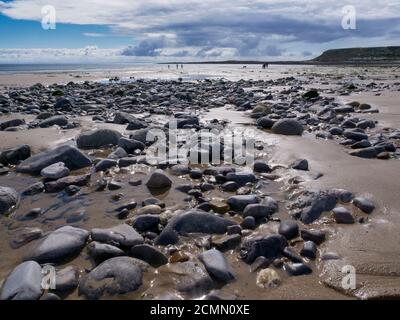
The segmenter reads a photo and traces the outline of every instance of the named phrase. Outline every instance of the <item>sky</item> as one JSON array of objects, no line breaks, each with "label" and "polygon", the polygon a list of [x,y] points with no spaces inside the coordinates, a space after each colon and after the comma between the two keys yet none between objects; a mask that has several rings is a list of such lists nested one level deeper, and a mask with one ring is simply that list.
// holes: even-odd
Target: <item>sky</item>
[{"label": "sky", "polygon": [[[325,50],[335,48],[400,45],[400,0],[201,0],[0,0],[0,63],[43,63],[132,62],[193,61],[239,59],[270,60],[289,60],[310,59],[317,56]],[[55,28],[47,28],[53,20]],[[343,29],[343,23],[351,27]]]}]

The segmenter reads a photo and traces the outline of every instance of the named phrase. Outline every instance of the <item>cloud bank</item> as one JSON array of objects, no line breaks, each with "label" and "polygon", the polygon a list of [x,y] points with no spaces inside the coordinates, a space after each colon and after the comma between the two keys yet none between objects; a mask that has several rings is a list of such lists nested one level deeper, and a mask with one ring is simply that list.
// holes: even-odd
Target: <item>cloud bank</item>
[{"label": "cloud bank", "polygon": [[[56,10],[58,23],[84,25],[97,25],[108,26],[113,34],[132,36],[132,44],[120,50],[114,50],[112,54],[127,57],[167,58],[172,57],[207,59],[212,58],[250,57],[270,59],[279,58],[296,58],[309,57],[327,48],[340,46],[349,47],[360,44],[371,45],[393,45],[400,36],[400,7],[397,1],[389,0],[365,0],[355,3],[357,26],[356,30],[344,30],[341,25],[343,14],[343,7],[349,4],[348,0],[227,0],[112,0],[15,0],[7,3],[0,1],[0,12],[9,18],[40,21],[42,17],[41,10],[44,5],[52,5]],[[93,33],[86,36],[93,38],[100,35]]]}]

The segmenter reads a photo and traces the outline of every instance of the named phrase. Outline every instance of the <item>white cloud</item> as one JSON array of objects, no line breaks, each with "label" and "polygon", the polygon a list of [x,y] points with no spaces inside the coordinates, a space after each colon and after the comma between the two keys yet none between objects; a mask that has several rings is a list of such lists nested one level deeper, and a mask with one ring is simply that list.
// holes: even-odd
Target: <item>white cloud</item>
[{"label": "white cloud", "polygon": [[88,46],[83,48],[71,49],[66,48],[62,49],[45,48],[21,49],[0,49],[0,62],[6,63],[10,62],[19,63],[42,62],[45,63],[78,62],[84,61],[97,62],[119,60],[121,49],[100,49],[95,46]]},{"label": "white cloud", "polygon": [[98,33],[88,32],[83,33],[84,36],[91,37],[102,37],[107,36],[106,34]]}]

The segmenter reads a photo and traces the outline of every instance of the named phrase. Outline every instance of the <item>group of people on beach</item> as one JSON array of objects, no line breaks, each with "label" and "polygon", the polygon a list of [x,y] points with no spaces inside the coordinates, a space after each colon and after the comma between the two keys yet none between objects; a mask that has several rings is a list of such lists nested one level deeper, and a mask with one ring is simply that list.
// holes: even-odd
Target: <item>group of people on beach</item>
[{"label": "group of people on beach", "polygon": [[[176,69],[179,69],[179,64],[176,64]],[[183,64],[180,64],[180,68],[183,69]],[[170,69],[170,65],[168,65],[168,69]]]}]

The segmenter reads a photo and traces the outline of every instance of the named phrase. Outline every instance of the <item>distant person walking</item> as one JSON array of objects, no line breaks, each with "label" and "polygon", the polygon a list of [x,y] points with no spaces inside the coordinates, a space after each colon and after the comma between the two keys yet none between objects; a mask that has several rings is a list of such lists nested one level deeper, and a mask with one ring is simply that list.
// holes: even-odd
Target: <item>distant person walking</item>
[{"label": "distant person walking", "polygon": [[176,63],[176,69],[180,68],[179,67],[178,63],[177,65]]},{"label": "distant person walking", "polygon": [[183,69],[183,64],[181,64],[181,69]]},{"label": "distant person walking", "polygon": [[170,65],[168,65],[168,69],[170,69]]}]

